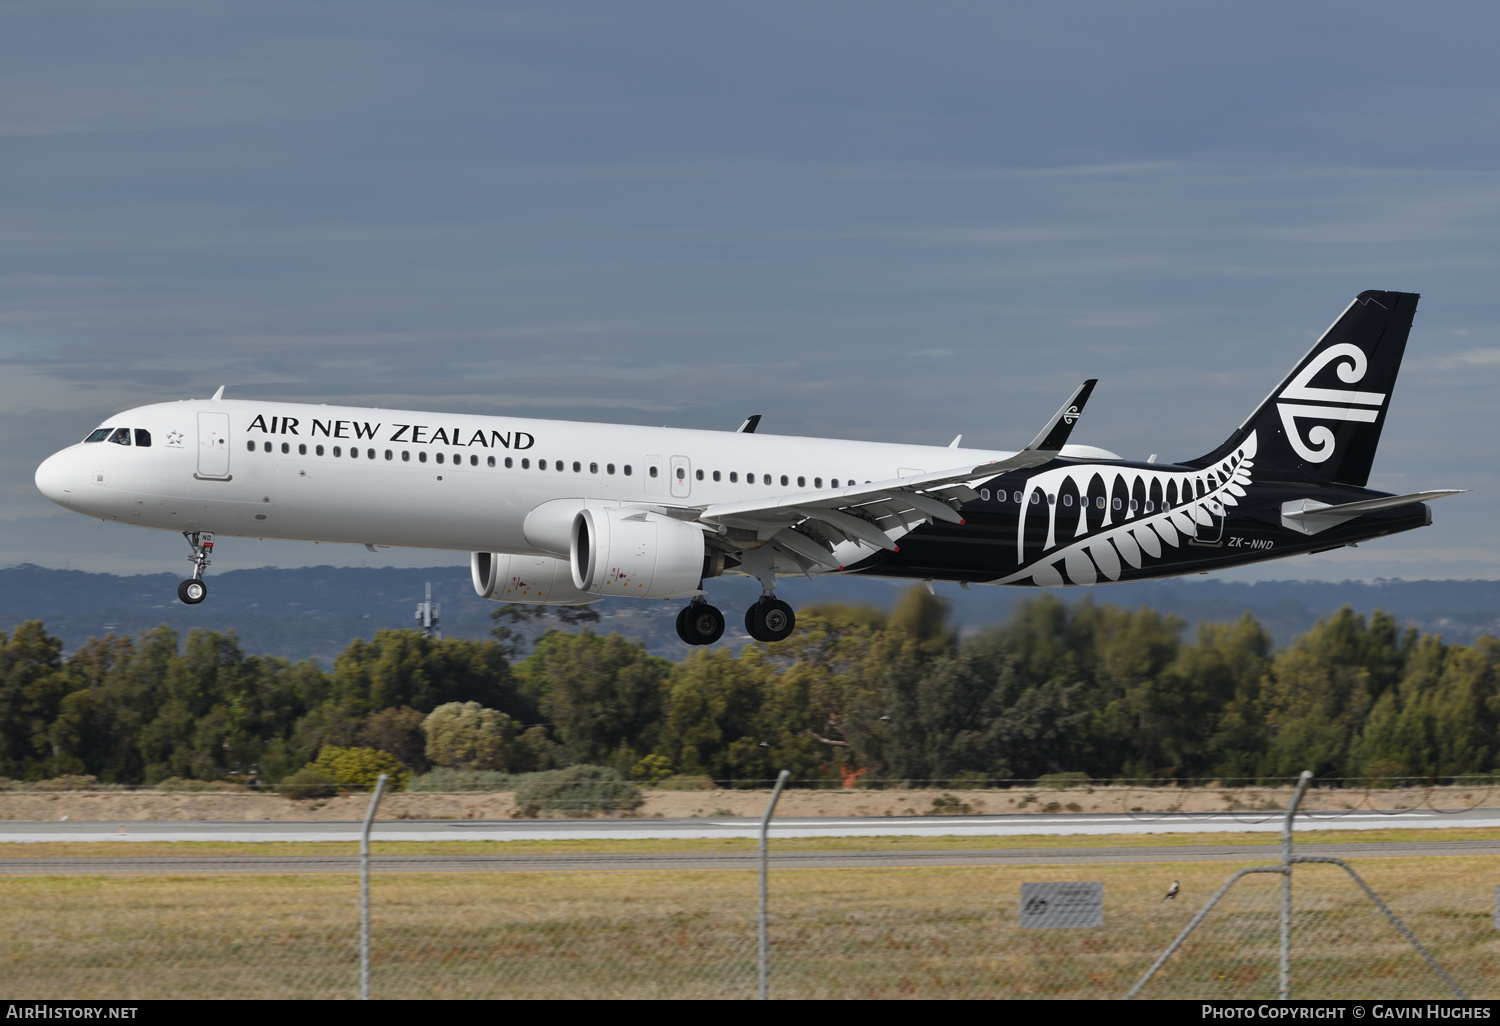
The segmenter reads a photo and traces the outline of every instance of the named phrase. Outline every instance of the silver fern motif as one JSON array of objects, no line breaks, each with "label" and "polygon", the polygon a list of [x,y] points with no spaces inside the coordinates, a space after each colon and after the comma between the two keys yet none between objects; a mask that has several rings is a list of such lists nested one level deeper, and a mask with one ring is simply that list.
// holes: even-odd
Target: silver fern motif
[{"label": "silver fern motif", "polygon": [[[1140,570],[1148,559],[1162,559],[1164,545],[1175,548],[1187,541],[1217,539],[1230,507],[1237,506],[1251,482],[1258,437],[1252,432],[1234,454],[1215,466],[1196,471],[1155,470],[1104,465],[1072,465],[1049,470],[1028,480],[1017,528],[1017,555],[1022,569],[989,583],[1000,585],[1030,582],[1038,586],[1093,585],[1101,580],[1118,581],[1127,568]],[[1047,528],[1041,556],[1026,562],[1025,539],[1027,517],[1047,516]],[[1102,512],[1101,525],[1090,530],[1088,494],[1096,477],[1109,485]],[[1064,493],[1078,494],[1084,498],[1076,507],[1064,507],[1059,500]],[[1071,540],[1058,538],[1071,532]]]}]

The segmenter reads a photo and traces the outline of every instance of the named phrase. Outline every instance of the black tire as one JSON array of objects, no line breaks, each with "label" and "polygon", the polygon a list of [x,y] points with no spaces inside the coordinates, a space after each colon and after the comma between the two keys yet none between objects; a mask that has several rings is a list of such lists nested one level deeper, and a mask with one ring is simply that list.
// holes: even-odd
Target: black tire
[{"label": "black tire", "polygon": [[765,625],[759,619],[762,603],[758,602],[747,609],[744,620],[746,632],[756,641],[764,641],[769,640],[763,636]]},{"label": "black tire", "polygon": [[689,632],[698,639],[693,643],[700,645],[709,645],[718,641],[722,636],[725,629],[725,618],[717,608],[705,603],[701,603],[688,606],[686,622]]},{"label": "black tire", "polygon": [[185,604],[192,605],[200,603],[206,598],[207,590],[205,581],[195,579],[181,581],[177,590],[179,599]]},{"label": "black tire", "polygon": [[796,623],[795,611],[787,603],[774,598],[759,602],[760,611],[757,616],[762,635],[761,640],[769,642],[778,642],[784,640],[793,633]]},{"label": "black tire", "polygon": [[687,644],[698,646],[712,644],[720,639],[725,628],[725,621],[721,612],[716,608],[706,603],[694,603],[684,608],[677,617],[676,626],[679,637]]}]

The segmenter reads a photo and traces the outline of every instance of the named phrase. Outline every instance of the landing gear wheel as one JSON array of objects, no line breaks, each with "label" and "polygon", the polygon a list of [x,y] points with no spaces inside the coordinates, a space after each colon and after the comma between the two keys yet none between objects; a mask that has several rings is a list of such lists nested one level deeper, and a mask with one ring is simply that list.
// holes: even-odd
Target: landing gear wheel
[{"label": "landing gear wheel", "polygon": [[753,639],[764,642],[777,642],[788,638],[795,628],[795,612],[786,602],[772,598],[764,598],[748,609],[745,618],[746,630]]},{"label": "landing gear wheel", "polygon": [[197,579],[189,579],[181,582],[178,587],[177,592],[180,599],[183,603],[191,605],[200,603],[206,598],[207,592],[206,583]]},{"label": "landing gear wheel", "polygon": [[696,646],[709,645],[719,640],[725,628],[725,619],[718,609],[706,603],[696,602],[687,606],[679,613],[676,624],[679,636],[685,643]]}]

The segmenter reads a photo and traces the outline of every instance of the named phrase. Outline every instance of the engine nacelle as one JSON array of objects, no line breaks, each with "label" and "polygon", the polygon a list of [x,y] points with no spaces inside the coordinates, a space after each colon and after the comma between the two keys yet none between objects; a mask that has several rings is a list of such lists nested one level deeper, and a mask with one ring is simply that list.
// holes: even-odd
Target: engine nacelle
[{"label": "engine nacelle", "polygon": [[480,597],[497,601],[523,604],[582,605],[596,601],[595,596],[581,592],[572,585],[572,574],[567,561],[545,556],[527,556],[475,551],[471,556],[471,571],[474,588]]},{"label": "engine nacelle", "polygon": [[705,558],[707,547],[700,527],[662,514],[639,509],[587,506],[576,515],[573,522],[570,556],[573,587],[593,595],[659,599],[688,597],[697,594],[706,571]]}]

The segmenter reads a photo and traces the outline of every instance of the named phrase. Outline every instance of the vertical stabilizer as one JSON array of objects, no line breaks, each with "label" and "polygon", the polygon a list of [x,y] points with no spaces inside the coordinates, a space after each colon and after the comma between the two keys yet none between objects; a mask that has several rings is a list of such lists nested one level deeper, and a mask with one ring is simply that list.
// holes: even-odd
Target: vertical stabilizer
[{"label": "vertical stabilizer", "polygon": [[1364,487],[1368,479],[1420,295],[1411,293],[1365,291],[1358,296],[1279,385],[1222,447],[1188,464],[1203,467],[1223,459],[1253,433],[1257,436],[1258,461],[1263,474],[1283,478],[1299,478]]}]

